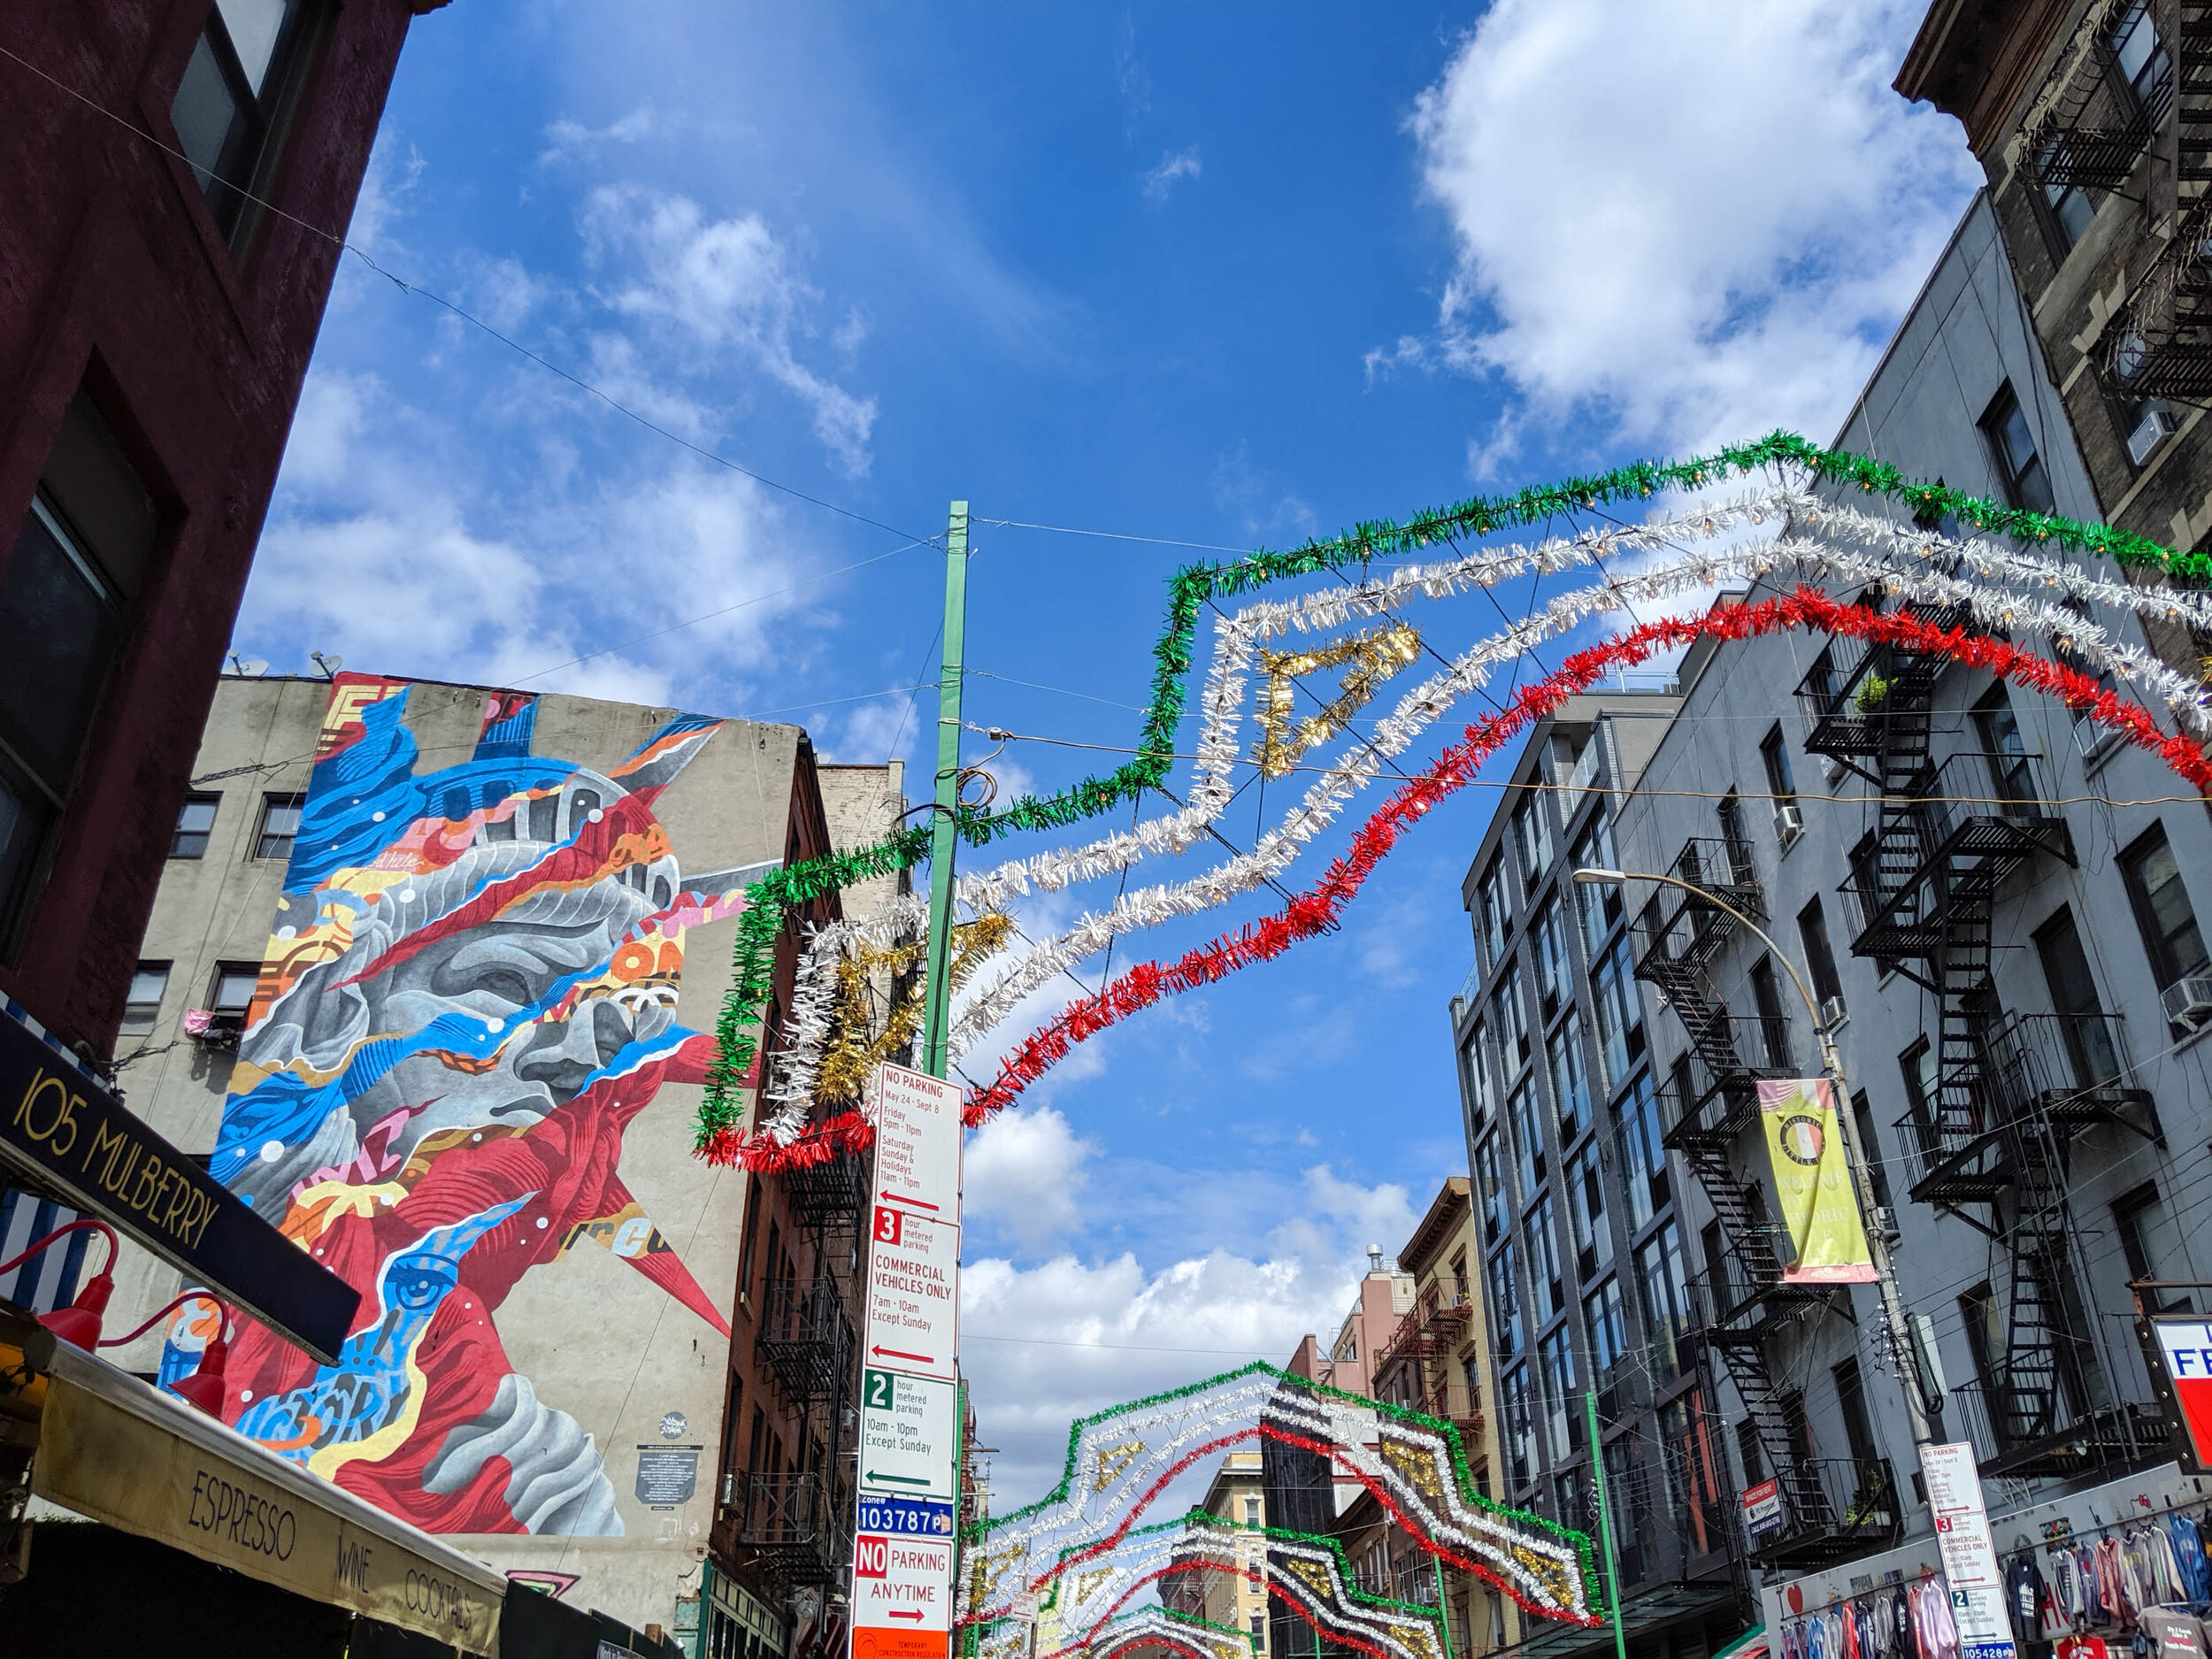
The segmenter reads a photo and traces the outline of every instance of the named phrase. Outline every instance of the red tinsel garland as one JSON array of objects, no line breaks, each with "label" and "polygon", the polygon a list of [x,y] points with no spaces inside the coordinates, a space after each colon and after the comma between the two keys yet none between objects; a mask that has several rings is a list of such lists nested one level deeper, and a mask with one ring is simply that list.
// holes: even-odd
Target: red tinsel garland
[{"label": "red tinsel garland", "polygon": [[[1734,642],[1793,627],[1812,630],[1938,655],[2047,695],[2165,761],[2172,772],[2203,792],[2212,792],[2212,764],[2191,738],[2163,733],[2151,715],[2084,674],[2000,640],[1957,627],[1944,630],[1905,612],[1882,614],[1803,587],[1756,605],[1724,608],[1697,618],[1658,619],[1569,657],[1555,673],[1519,691],[1506,708],[1475,723],[1423,773],[1403,785],[1356,833],[1348,849],[1282,910],[1168,962],[1141,963],[1092,996],[1076,1000],[1014,1050],[991,1085],[970,1090],[964,1117],[973,1126],[1004,1108],[1080,1042],[1164,998],[1212,984],[1239,969],[1274,958],[1301,941],[1327,930],[1409,825],[1475,779],[1485,761],[1521,731],[1616,670],[1706,638]],[[790,1144],[726,1132],[708,1148],[708,1161],[765,1171],[809,1166],[870,1144],[873,1128],[852,1110],[813,1126]]]}]

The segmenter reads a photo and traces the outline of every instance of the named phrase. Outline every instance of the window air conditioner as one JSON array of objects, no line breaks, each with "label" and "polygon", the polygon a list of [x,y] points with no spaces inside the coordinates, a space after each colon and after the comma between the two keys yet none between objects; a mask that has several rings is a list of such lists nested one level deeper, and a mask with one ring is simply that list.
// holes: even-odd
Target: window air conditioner
[{"label": "window air conditioner", "polygon": [[725,1509],[737,1507],[739,1501],[738,1494],[740,1476],[736,1471],[725,1471],[720,1479],[719,1503]]},{"label": "window air conditioner", "polygon": [[2164,400],[2154,399],[2145,403],[2140,420],[2129,436],[2127,448],[2132,463],[2139,467],[2161,442],[2178,431],[2178,420]]},{"label": "window air conditioner", "polygon": [[1783,803],[1776,808],[1774,818],[1778,840],[1786,849],[1803,833],[1803,822],[1801,806],[1794,803]]},{"label": "window air conditioner", "polygon": [[2164,1013],[2169,1021],[2193,1033],[2212,1017],[2212,975],[2194,975],[2183,978],[2166,989],[2162,998]]},{"label": "window air conditioner", "polygon": [[1820,1013],[1823,1025],[1832,1032],[1847,1019],[1847,1011],[1841,995],[1832,995],[1820,1000]]}]

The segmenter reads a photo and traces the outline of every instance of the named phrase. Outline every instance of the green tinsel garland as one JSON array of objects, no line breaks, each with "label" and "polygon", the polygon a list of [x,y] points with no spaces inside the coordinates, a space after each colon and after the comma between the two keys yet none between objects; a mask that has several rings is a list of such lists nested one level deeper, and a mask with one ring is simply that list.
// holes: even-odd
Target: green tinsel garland
[{"label": "green tinsel garland", "polygon": [[[1361,1395],[1288,1372],[1261,1360],[1233,1371],[1185,1386],[1113,1406],[1071,1423],[1062,1479],[1050,1491],[1031,1504],[966,1527],[960,1535],[964,1547],[975,1547],[992,1530],[1024,1520],[1053,1505],[1067,1502],[1078,1476],[1081,1437],[1087,1427],[1131,1413],[1190,1398],[1239,1379],[1265,1374],[1313,1394],[1329,1397],[1439,1435],[1444,1441],[1462,1502],[1553,1535],[1576,1551],[1586,1583],[1593,1586],[1593,1609],[1602,1601],[1602,1590],[1589,1536],[1535,1514],[1513,1508],[1485,1496],[1471,1476],[1458,1429],[1448,1421]],[[1303,1534],[1287,1534],[1309,1542],[1328,1541]]]},{"label": "green tinsel garland", "polygon": [[[1134,758],[1105,777],[1090,777],[1050,796],[1021,796],[995,814],[959,808],[955,821],[961,839],[978,848],[1021,832],[1064,828],[1091,818],[1164,783],[1171,771],[1200,610],[1210,599],[1241,595],[1271,583],[1422,549],[1462,536],[1481,536],[1672,488],[1698,488],[1769,465],[1794,464],[1822,478],[1901,501],[1921,518],[1949,517],[2031,545],[2046,543],[2192,580],[2212,579],[2212,553],[2177,553],[2132,532],[1994,503],[1944,485],[1914,482],[1891,464],[1839,450],[1823,450],[1798,434],[1779,431],[1750,443],[1724,448],[1713,456],[1678,462],[1634,462],[1600,474],[1530,488],[1507,496],[1479,496],[1405,520],[1363,522],[1337,538],[1312,540],[1290,551],[1258,551],[1231,563],[1193,565],[1171,576],[1166,626],[1155,647],[1152,692]],[[756,1025],[767,996],[774,942],[792,912],[822,894],[917,864],[928,854],[928,831],[907,830],[874,848],[819,858],[773,873],[748,889],[748,908],[739,929],[733,975],[717,1024],[718,1051],[696,1124],[698,1150],[742,1121],[738,1095],[757,1052]]]}]

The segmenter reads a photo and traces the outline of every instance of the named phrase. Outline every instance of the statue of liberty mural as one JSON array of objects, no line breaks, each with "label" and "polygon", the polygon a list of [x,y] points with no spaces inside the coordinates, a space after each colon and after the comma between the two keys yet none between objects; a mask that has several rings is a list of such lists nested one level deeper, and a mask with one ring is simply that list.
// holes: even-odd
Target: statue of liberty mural
[{"label": "statue of liberty mural", "polygon": [[[714,1041],[675,1020],[685,930],[741,909],[743,886],[769,865],[686,878],[653,809],[656,797],[724,723],[680,716],[608,774],[530,754],[537,698],[493,694],[471,759],[419,775],[404,684],[349,675],[338,679],[211,1170],[244,1200],[365,1294],[338,1363],[325,1367],[250,1321],[233,1348],[225,1417],[242,1431],[427,1531],[618,1534],[614,1494],[592,1438],[512,1368],[499,1340],[497,1313],[513,1286],[585,1241],[605,1247],[726,1340],[728,1325],[621,1181],[622,1133],[665,1081],[702,1082]],[[196,1363],[180,1326],[164,1363],[165,1379]]]}]

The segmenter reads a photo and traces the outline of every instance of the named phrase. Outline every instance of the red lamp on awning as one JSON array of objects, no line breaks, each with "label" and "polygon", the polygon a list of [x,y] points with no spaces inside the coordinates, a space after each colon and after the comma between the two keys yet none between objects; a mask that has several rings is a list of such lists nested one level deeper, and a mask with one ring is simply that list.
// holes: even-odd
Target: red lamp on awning
[{"label": "red lamp on awning", "polygon": [[96,1230],[104,1235],[108,1246],[107,1258],[100,1271],[80,1290],[71,1306],[40,1316],[38,1323],[60,1338],[90,1352],[99,1345],[103,1317],[113,1289],[112,1271],[118,1255],[118,1239],[113,1230],[105,1221],[87,1217],[73,1221],[44,1235],[16,1256],[0,1264],[2,1277],[63,1238],[81,1230]]}]

